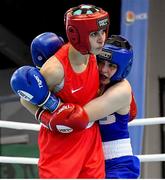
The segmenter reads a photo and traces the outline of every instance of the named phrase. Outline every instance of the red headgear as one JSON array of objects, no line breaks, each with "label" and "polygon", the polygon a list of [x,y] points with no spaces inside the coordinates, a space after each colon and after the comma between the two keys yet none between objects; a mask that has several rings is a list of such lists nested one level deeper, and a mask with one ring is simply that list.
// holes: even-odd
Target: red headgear
[{"label": "red headgear", "polygon": [[86,5],[82,4],[77,7],[72,8],[67,11],[65,15],[66,33],[69,41],[72,45],[72,46],[83,54],[89,54],[91,48],[90,45],[89,40],[89,36],[91,32],[96,32],[102,29],[105,29],[106,31],[106,36],[108,36],[109,24],[109,16],[107,12],[100,8],[93,5]]}]

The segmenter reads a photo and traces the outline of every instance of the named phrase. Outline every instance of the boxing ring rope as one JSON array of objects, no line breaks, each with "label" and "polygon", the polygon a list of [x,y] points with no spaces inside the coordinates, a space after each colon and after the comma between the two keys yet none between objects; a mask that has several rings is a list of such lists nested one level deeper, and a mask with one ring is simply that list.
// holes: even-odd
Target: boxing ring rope
[{"label": "boxing ring rope", "polygon": [[[0,120],[0,128],[5,128],[21,130],[28,130],[39,131],[40,127],[40,125],[39,124],[29,123],[18,122],[10,121]],[[140,119],[136,119],[129,123],[128,125],[131,126],[137,126],[152,125],[165,124],[165,117],[156,117],[154,118],[150,118]]]},{"label": "boxing ring rope", "polygon": [[153,117],[155,118],[150,118],[136,119],[132,121],[127,125],[131,126],[137,126],[152,125],[165,124],[165,117]]},{"label": "boxing ring rope", "polygon": [[[39,131],[41,125],[32,123],[28,123],[16,122],[10,121],[0,120],[0,128],[5,128],[21,130],[26,130]],[[38,162],[38,158],[34,158],[18,157],[0,156],[0,163],[10,163],[27,164],[37,164]],[[152,125],[165,124],[165,117],[157,117],[153,118],[137,119],[136,119],[128,124],[130,126],[137,126]],[[151,154],[147,155],[137,155],[141,162],[150,162],[165,161],[165,154]]]},{"label": "boxing ring rope", "polygon": [[[20,157],[4,156],[0,156],[0,163],[11,163],[18,164],[16,163],[21,164],[37,164],[38,162],[38,158],[32,158]],[[151,154],[147,155],[137,155],[137,156],[140,160],[142,162],[156,162],[165,161],[165,154]]]},{"label": "boxing ring rope", "polygon": [[3,128],[1,127],[6,128],[13,129],[22,130],[26,130],[39,131],[40,127],[40,125],[38,124],[30,123],[16,122],[10,121],[0,120],[0,128]]},{"label": "boxing ring rope", "polygon": [[16,163],[21,164],[37,164],[38,162],[38,158],[33,158],[19,157],[5,156],[0,156],[0,163],[11,163],[18,164]]}]

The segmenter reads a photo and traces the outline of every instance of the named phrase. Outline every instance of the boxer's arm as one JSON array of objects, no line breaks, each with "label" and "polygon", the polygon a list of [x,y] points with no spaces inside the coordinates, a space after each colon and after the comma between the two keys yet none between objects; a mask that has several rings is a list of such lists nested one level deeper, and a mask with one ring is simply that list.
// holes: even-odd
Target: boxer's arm
[{"label": "boxer's arm", "polygon": [[99,97],[94,99],[84,106],[84,108],[80,106],[75,104],[71,104],[67,105],[69,103],[65,103],[60,107],[58,109],[55,113],[51,114],[46,111],[42,111],[41,115],[38,114],[37,119],[40,119],[48,128],[53,130],[57,130],[56,124],[57,125],[63,125],[71,127],[74,130],[81,130],[86,127],[89,121],[95,121],[115,112],[117,112],[120,114],[127,114],[129,111],[130,107],[130,103],[132,96],[131,92],[131,88],[128,82],[127,81],[123,81],[123,82],[117,84],[109,88],[103,95]]},{"label": "boxer's arm", "polygon": [[[132,97],[131,87],[127,81],[123,81],[111,87],[101,96],[91,101],[83,107],[79,106],[80,105],[71,104],[71,108],[62,108],[67,106],[67,104],[65,104],[59,107],[59,109],[52,114],[46,111],[41,111],[42,113],[37,115],[38,116],[42,123],[46,125],[49,129],[53,130],[53,131],[58,129],[59,130],[56,126],[57,125],[65,125],[72,128],[74,130],[80,130],[84,129],[87,125],[89,121],[95,121],[115,112],[117,112],[120,114],[126,114],[129,112],[130,108],[130,104]],[[57,113],[60,111],[62,113]]]},{"label": "boxer's arm", "polygon": [[32,114],[35,115],[35,114],[39,107],[35,105],[34,105],[31,103],[27,101],[22,98],[20,98],[20,101],[23,106]]},{"label": "boxer's arm", "polygon": [[[43,33],[34,38],[31,44],[30,49],[32,58],[34,65],[40,69],[43,65],[43,69],[42,67],[41,72],[42,75],[46,80],[49,90],[53,89],[53,87],[61,81],[62,81],[63,75],[63,67],[55,57],[54,54],[57,50],[61,48],[64,43],[63,39],[54,33],[50,32],[46,32],[44,33]],[[36,109],[38,109],[38,107],[28,102],[27,102],[23,99],[21,99],[21,104],[25,107],[33,114],[35,113]],[[49,104],[45,104],[46,107],[52,111],[53,109],[52,110],[53,106],[49,107],[50,103],[49,102],[54,100],[53,96],[50,96],[49,100],[48,98],[47,100]],[[45,62],[48,60],[48,61],[46,64]]]},{"label": "boxer's arm", "polygon": [[[64,73],[63,68],[61,64],[56,58],[57,57],[53,56],[47,60],[44,64],[40,70],[40,72],[45,79],[47,83],[48,87],[50,91],[51,91],[58,83],[59,85],[62,80],[64,76]],[[35,113],[38,108],[38,106],[36,106],[28,102],[21,98],[21,100],[20,101],[23,106],[30,112],[34,115]]]},{"label": "boxer's arm", "polygon": [[131,99],[132,95],[131,94],[131,88],[129,83],[125,80],[123,81],[118,83],[107,89],[103,95],[94,99],[85,105],[84,108],[89,117],[90,121],[95,121],[105,117],[112,113],[117,112],[120,114],[126,114],[129,112]]},{"label": "boxer's arm", "polygon": [[41,75],[42,74],[46,81],[50,91],[54,89],[54,87],[62,82],[64,78],[64,70],[62,65],[58,59],[53,55],[53,56],[48,59],[43,65],[40,70]]},{"label": "boxer's arm", "polygon": [[67,126],[66,131],[69,127],[70,128],[74,130],[81,130],[85,128],[88,124],[89,120],[91,121],[95,121],[115,112],[117,112],[121,114],[125,114],[129,112],[130,103],[132,95],[131,92],[131,88],[128,82],[127,81],[123,81],[123,82],[117,84],[109,88],[103,95],[99,97],[94,99],[84,106],[84,108],[78,105],[69,103],[65,103],[61,106],[53,113],[52,114],[46,111],[41,111],[41,113],[37,113],[37,119],[41,119],[40,120],[45,126],[53,131],[60,130],[61,132],[62,128],[57,129],[57,125],[63,125]]}]

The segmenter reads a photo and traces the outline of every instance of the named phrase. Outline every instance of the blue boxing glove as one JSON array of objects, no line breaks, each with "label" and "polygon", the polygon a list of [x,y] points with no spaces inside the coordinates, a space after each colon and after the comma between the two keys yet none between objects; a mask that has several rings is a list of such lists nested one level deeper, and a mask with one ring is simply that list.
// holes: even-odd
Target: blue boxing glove
[{"label": "blue boxing glove", "polygon": [[47,109],[51,112],[55,111],[58,107],[60,104],[60,99],[56,97],[55,96],[54,94],[50,93],[46,82],[44,78],[41,74],[40,72],[37,68],[30,66],[23,66],[15,71],[12,76],[10,82],[12,88],[14,92],[22,98],[26,100],[26,101],[30,101],[32,104],[37,105],[42,108]]},{"label": "blue boxing glove", "polygon": [[41,68],[42,66],[48,58],[49,58],[59,49],[64,45],[64,39],[63,41],[62,37],[57,36],[55,33],[50,32],[46,32],[39,35],[35,38],[33,40],[31,44],[31,51],[32,59],[34,64],[37,68]]}]

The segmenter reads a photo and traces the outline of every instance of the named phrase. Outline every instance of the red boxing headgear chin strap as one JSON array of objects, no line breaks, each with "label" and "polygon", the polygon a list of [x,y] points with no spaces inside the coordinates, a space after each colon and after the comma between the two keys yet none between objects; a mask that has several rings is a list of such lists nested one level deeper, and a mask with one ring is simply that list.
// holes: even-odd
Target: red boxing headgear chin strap
[{"label": "red boxing headgear chin strap", "polygon": [[91,49],[89,40],[89,36],[91,32],[96,32],[100,30],[105,29],[106,31],[106,36],[108,36],[109,24],[109,16],[107,12],[100,8],[93,5],[85,5],[83,4],[79,6],[72,8],[67,11],[65,15],[66,33],[69,41],[75,49],[76,49],[82,54],[89,54]]}]

